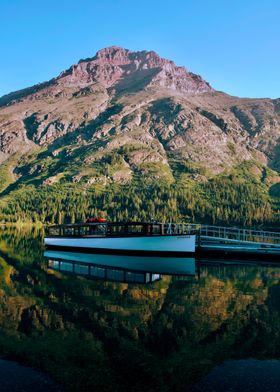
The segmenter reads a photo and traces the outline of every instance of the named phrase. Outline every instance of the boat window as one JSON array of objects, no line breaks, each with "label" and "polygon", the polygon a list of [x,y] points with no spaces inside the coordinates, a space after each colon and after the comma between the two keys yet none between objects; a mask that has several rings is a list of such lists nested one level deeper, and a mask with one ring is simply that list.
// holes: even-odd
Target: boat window
[{"label": "boat window", "polygon": [[108,269],[107,272],[107,278],[111,280],[122,281],[124,280],[124,271],[115,269]]},{"label": "boat window", "polygon": [[153,282],[161,279],[161,275],[159,274],[151,274],[150,279],[151,282]]},{"label": "boat window", "polygon": [[92,235],[96,235],[100,236],[101,235],[105,235],[106,233],[106,225],[94,225],[96,226],[91,226],[90,229],[90,234]]},{"label": "boat window", "polygon": [[80,235],[82,236],[89,235],[89,226],[80,226]]},{"label": "boat window", "polygon": [[161,233],[161,225],[155,224],[157,225],[153,224],[152,227],[152,234],[155,235],[160,235]]},{"label": "boat window", "polygon": [[91,266],[90,269],[90,274],[95,277],[105,278],[105,268],[98,267],[94,266]]},{"label": "boat window", "polygon": [[73,231],[75,236],[79,236],[80,234],[80,227],[78,226],[73,227],[74,230]]},{"label": "boat window", "polygon": [[74,236],[74,227],[64,227],[64,235],[69,236]]},{"label": "boat window", "polygon": [[133,233],[138,234],[142,234],[143,232],[143,230],[144,226],[142,225],[128,225],[128,233],[135,234]]},{"label": "boat window", "polygon": [[48,227],[48,234],[52,236],[56,236],[60,235],[60,228],[58,227],[53,226],[55,227]]},{"label": "boat window", "polygon": [[126,281],[128,282],[145,283],[145,273],[126,272]]},{"label": "boat window", "polygon": [[75,264],[75,273],[79,274],[88,275],[89,275],[89,267],[90,266],[86,265]]},{"label": "boat window", "polygon": [[117,225],[115,226],[113,225],[108,228],[108,231],[111,236],[112,235],[119,235],[126,234],[127,232],[127,225]]},{"label": "boat window", "polygon": [[73,267],[74,267],[73,263],[69,263],[67,262],[61,261],[60,266],[60,270],[62,271],[73,272]]},{"label": "boat window", "polygon": [[59,263],[61,262],[54,260],[49,260],[48,263],[48,267],[53,268],[51,269],[59,270]]},{"label": "boat window", "polygon": [[126,235],[134,235],[141,234],[145,233],[145,228],[147,227],[142,224],[136,225],[122,224],[124,225],[119,224],[121,225],[110,225],[108,228],[108,234],[111,235],[121,235],[119,236]]}]

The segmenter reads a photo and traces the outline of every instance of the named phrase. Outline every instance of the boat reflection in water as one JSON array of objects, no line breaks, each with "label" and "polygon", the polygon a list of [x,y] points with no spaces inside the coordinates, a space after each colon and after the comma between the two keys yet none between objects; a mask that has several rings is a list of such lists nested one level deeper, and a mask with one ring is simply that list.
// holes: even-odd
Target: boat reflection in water
[{"label": "boat reflection in water", "polygon": [[57,251],[45,251],[44,256],[48,262],[48,267],[55,270],[66,272],[89,277],[95,279],[114,281],[129,283],[151,283],[160,280],[162,274],[185,276],[195,276],[196,272],[195,262],[195,258],[157,257],[131,256],[121,255],[89,254]]}]

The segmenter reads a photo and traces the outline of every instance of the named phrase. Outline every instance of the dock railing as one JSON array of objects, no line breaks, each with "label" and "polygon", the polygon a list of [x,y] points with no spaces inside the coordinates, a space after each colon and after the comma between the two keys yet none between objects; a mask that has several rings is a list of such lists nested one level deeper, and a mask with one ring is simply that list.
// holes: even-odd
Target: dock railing
[{"label": "dock railing", "polygon": [[202,240],[214,238],[218,239],[225,240],[242,243],[243,242],[256,242],[274,244],[280,244],[280,233],[276,232],[259,230],[244,229],[232,227],[212,226],[204,225],[200,225],[200,236]]}]

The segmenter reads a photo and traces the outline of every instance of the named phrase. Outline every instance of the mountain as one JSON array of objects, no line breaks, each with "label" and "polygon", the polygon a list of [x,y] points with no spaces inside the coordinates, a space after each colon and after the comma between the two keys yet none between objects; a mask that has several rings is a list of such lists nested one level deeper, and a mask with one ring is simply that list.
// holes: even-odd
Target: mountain
[{"label": "mountain", "polygon": [[[258,223],[274,219],[278,204],[280,113],[280,99],[247,99],[235,97],[217,91],[199,76],[162,58],[152,51],[135,52],[115,46],[99,50],[94,57],[81,60],[52,80],[0,97],[0,178],[2,219],[37,219],[44,220],[83,219],[90,207],[91,214],[100,208],[108,210],[111,201],[97,201],[97,194],[118,194],[116,208],[111,214],[114,218],[132,217],[138,217],[144,207],[147,214],[153,213],[162,218],[159,201],[157,210],[147,204],[152,187],[155,197],[167,189],[171,207],[167,209],[173,217],[194,218],[211,221],[241,221],[246,224]],[[80,201],[78,212],[74,210],[74,199],[68,195],[69,191],[74,192],[89,192],[92,198],[87,205]],[[124,206],[121,194],[133,191],[133,208],[129,205]],[[47,211],[43,206],[43,198],[52,194],[53,210]],[[42,198],[40,206],[30,202],[36,193],[36,200]],[[147,192],[138,203],[135,198],[142,192]],[[183,202],[178,199],[180,191],[184,193]],[[240,198],[240,192],[244,193],[244,200]],[[123,211],[118,216],[116,209]]]}]

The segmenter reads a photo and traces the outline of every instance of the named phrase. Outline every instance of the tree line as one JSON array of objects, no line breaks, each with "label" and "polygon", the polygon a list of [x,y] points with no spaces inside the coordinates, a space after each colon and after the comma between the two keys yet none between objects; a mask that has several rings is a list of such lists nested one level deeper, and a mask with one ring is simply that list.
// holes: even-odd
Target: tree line
[{"label": "tree line", "polygon": [[273,210],[271,201],[268,195],[260,185],[251,183],[237,181],[227,178],[216,178],[207,182],[184,186],[175,184],[169,185],[156,184],[144,186],[134,185],[111,185],[107,188],[95,187],[87,187],[80,184],[55,184],[51,186],[41,186],[37,188],[33,186],[23,188],[14,192],[0,202],[0,222],[10,222],[29,221],[47,224],[84,222],[88,216],[97,216],[101,214],[109,220],[117,221],[134,220],[146,221],[152,218],[162,222],[175,221],[205,223],[210,224],[251,226],[270,225],[279,223],[279,216],[278,211]]}]

